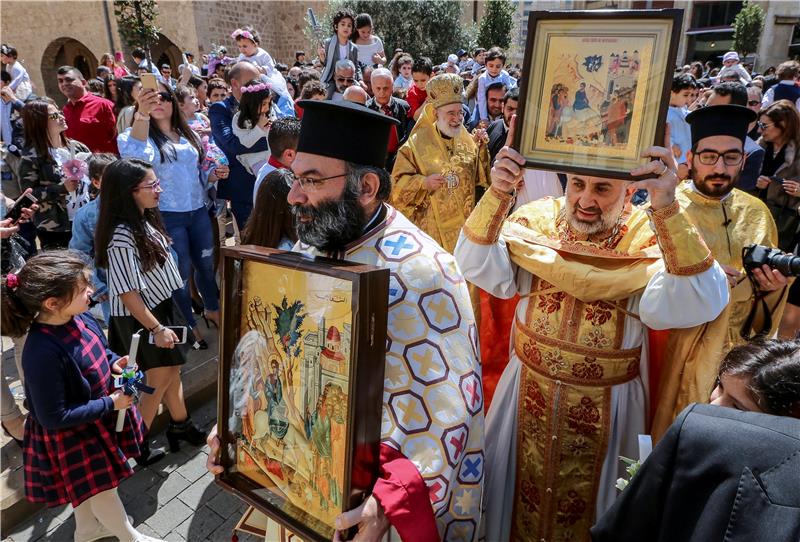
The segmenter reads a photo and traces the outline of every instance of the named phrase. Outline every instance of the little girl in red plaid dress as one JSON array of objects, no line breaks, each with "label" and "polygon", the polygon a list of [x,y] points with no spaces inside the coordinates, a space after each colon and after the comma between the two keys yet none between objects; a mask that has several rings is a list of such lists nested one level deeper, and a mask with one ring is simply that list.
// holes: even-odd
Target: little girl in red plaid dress
[{"label": "little girl in red plaid dress", "polygon": [[[22,356],[27,401],[30,412],[25,427],[23,454],[26,497],[32,502],[55,506],[69,503],[73,506],[76,526],[75,542],[90,542],[114,536],[123,542],[151,542],[155,540],[140,533],[132,526],[117,492],[120,481],[134,473],[126,460],[139,455],[143,432],[141,419],[131,397],[114,388],[112,373],[121,373],[128,361],[111,352],[101,328],[88,312],[90,297],[93,291],[90,285],[91,270],[78,253],[67,251],[42,252],[29,260],[17,275],[8,274],[2,287],[2,334],[14,337],[29,333]],[[118,433],[115,429],[117,411],[126,408],[123,430]]]}]

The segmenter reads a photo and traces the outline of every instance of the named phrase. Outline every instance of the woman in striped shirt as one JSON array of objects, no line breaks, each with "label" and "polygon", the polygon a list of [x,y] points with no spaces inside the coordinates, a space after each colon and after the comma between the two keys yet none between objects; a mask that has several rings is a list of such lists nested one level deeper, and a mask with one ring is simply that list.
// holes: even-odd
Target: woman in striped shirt
[{"label": "woman in striped shirt", "polygon": [[[126,352],[130,346],[132,333],[147,330],[154,338],[154,345],[145,338],[139,343],[138,363],[146,375],[148,385],[156,389],[152,395],[142,394],[140,410],[144,422],[149,428],[163,399],[171,418],[167,436],[172,452],[178,451],[180,439],[195,445],[204,443],[205,435],[192,424],[185,406],[180,368],[186,361],[185,350],[175,347],[178,337],[166,326],[186,324],[172,298],[173,292],[183,285],[158,208],[161,187],[150,163],[137,159],[122,159],[108,166],[104,172],[100,198],[100,208],[95,242],[97,267],[106,268],[111,305],[111,317],[109,327],[109,341],[113,351]],[[149,457],[142,457],[140,463],[148,464],[160,458],[153,454]]]}]

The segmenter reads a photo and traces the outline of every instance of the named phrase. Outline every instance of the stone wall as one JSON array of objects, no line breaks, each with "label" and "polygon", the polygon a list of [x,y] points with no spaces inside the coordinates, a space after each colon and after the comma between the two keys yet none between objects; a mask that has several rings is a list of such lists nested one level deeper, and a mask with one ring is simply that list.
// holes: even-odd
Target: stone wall
[{"label": "stone wall", "polygon": [[[3,43],[13,44],[19,51],[19,57],[28,71],[38,94],[48,95],[62,104],[62,98],[55,83],[55,71],[59,65],[85,58],[86,76],[92,77],[102,53],[123,49],[131,67],[130,48],[123,46],[110,1],[81,1],[3,0],[0,15],[0,33]],[[235,45],[229,36],[235,28],[248,24],[254,26],[262,36],[262,45],[277,61],[293,64],[295,49],[312,49],[304,34],[306,9],[310,6],[319,13],[328,3],[324,1],[251,1],[161,0],[159,4],[159,15],[156,23],[161,29],[162,39],[151,47],[152,57],[156,62],[163,53],[175,72],[181,60],[181,51],[195,51],[198,62],[201,55],[210,51],[213,43],[226,45],[231,56],[239,55]]]}]

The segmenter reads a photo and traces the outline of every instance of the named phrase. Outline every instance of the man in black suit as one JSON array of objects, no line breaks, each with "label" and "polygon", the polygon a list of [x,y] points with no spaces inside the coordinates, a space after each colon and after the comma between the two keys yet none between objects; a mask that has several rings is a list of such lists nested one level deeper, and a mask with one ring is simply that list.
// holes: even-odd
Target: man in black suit
[{"label": "man in black suit", "polygon": [[397,151],[405,142],[408,136],[410,119],[408,114],[410,107],[406,101],[393,96],[393,78],[391,72],[385,68],[375,68],[371,75],[371,83],[373,95],[366,103],[367,108],[378,111],[399,121],[399,126],[393,126],[388,148],[386,169],[391,173],[396,157]]},{"label": "man in black suit", "polygon": [[252,148],[242,145],[232,129],[232,119],[238,109],[242,86],[254,79],[259,79],[260,73],[255,65],[244,60],[233,65],[226,77],[232,93],[223,101],[214,103],[209,107],[209,115],[214,141],[227,157],[230,169],[229,179],[218,183],[217,197],[231,201],[231,209],[239,228],[243,229],[252,210],[255,176],[247,171],[244,166],[236,157],[240,154],[259,152],[264,152],[265,158],[268,147],[266,138],[262,138]]},{"label": "man in black suit", "polygon": [[506,92],[503,98],[502,116],[491,123],[488,128],[487,132],[489,139],[488,148],[490,156],[490,162],[493,163],[496,155],[504,145],[512,116],[516,113],[518,105],[519,95],[519,87],[514,87]]},{"label": "man in black suit", "polygon": [[615,503],[591,530],[593,542],[711,542],[797,542],[800,538],[800,420],[709,405],[694,404],[686,408],[672,425]]}]

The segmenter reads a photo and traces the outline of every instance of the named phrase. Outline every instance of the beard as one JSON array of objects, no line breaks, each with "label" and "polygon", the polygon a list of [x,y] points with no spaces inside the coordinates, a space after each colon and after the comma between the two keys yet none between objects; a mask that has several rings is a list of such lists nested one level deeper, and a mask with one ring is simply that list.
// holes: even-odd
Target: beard
[{"label": "beard", "polygon": [[625,205],[624,192],[622,196],[612,208],[605,212],[596,207],[581,209],[581,210],[592,213],[600,213],[596,219],[592,221],[586,221],[578,217],[575,212],[576,202],[575,206],[567,205],[566,210],[566,215],[569,225],[576,231],[588,235],[593,235],[612,230],[619,220]]},{"label": "beard", "polygon": [[462,126],[461,124],[455,127],[450,126],[447,121],[440,119],[436,119],[436,125],[440,133],[445,136],[451,138],[455,138],[458,134]]},{"label": "beard", "polygon": [[[338,251],[359,237],[367,223],[367,217],[358,201],[359,193],[348,181],[341,197],[337,200],[326,200],[319,203],[316,207],[311,205],[293,205],[291,210],[294,217],[298,237],[304,243],[325,252],[334,252]],[[300,217],[311,219],[306,222],[299,221]]]},{"label": "beard", "polygon": [[[694,185],[700,193],[708,197],[715,198],[720,198],[725,196],[731,192],[734,189],[737,179],[725,174],[713,174],[705,177],[701,180],[693,178]],[[712,182],[723,181],[727,184],[720,186],[715,186],[711,184]]]}]

